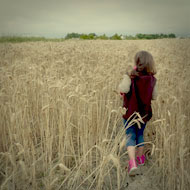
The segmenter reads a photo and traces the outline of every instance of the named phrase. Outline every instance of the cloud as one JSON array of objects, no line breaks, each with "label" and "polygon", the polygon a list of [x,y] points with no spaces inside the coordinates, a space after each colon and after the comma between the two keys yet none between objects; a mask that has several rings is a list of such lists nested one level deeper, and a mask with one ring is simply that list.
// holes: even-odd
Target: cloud
[{"label": "cloud", "polygon": [[69,32],[82,32],[87,33],[91,32],[102,33],[113,33],[117,32],[126,33],[136,33],[140,32],[149,33],[158,33],[162,32],[165,33],[172,32],[180,34],[186,34],[190,33],[190,28],[188,19],[190,15],[189,11],[190,7],[190,0],[184,0],[179,1],[175,0],[162,0],[158,1],[154,0],[98,0],[91,0],[53,0],[32,0],[34,1],[26,0],[0,0],[1,4],[0,11],[0,34],[8,34],[13,33],[20,34],[27,33],[32,35],[39,34],[47,36],[48,35],[52,35],[65,34]]}]

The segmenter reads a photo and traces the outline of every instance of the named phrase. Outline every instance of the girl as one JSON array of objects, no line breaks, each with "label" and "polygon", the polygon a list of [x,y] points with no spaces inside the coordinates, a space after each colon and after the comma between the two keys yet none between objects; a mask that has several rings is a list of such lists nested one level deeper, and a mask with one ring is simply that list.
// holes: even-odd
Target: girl
[{"label": "girl", "polygon": [[[141,51],[136,54],[134,59],[135,63],[135,67],[130,74],[126,74],[123,79],[119,86],[120,93],[123,98],[123,105],[127,110],[123,116],[125,127],[133,118],[132,114],[137,111],[143,119],[144,123],[140,123],[140,129],[137,124],[127,127],[126,133],[129,137],[127,143],[127,150],[129,155],[129,159],[128,168],[129,175],[134,175],[137,169],[137,165],[144,165],[145,161],[145,156],[143,153],[144,146],[143,141],[144,143],[143,133],[147,122],[151,119],[152,115],[151,100],[156,98],[156,89],[155,91],[156,78],[153,76],[156,74],[155,65],[153,58],[151,54],[145,51]],[[135,147],[137,144],[137,150],[136,159],[135,158]],[[137,164],[136,162],[137,158]]]}]

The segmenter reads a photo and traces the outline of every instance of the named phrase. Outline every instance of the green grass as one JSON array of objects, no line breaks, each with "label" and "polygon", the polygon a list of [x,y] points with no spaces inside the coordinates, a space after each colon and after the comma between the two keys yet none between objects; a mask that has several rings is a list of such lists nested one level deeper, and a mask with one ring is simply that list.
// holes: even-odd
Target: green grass
[{"label": "green grass", "polygon": [[4,43],[9,42],[13,43],[28,42],[44,41],[44,42],[48,41],[52,41],[59,42],[66,40],[63,38],[53,38],[37,37],[29,37],[13,36],[2,36],[4,37],[0,37],[0,43]]}]

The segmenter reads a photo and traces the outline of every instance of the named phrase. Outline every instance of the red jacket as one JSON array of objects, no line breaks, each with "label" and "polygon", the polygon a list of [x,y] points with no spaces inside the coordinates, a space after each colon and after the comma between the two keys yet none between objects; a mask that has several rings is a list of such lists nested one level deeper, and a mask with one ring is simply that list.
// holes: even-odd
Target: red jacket
[{"label": "red jacket", "polygon": [[123,118],[127,120],[134,112],[139,112],[142,118],[143,117],[144,117],[143,120],[145,122],[149,121],[151,119],[152,115],[151,101],[152,97],[153,90],[156,82],[156,78],[152,75],[143,75],[141,76],[136,76],[135,78],[131,79],[131,85],[130,90],[126,95],[125,93],[124,98],[123,105],[127,110],[125,115],[123,115]]}]

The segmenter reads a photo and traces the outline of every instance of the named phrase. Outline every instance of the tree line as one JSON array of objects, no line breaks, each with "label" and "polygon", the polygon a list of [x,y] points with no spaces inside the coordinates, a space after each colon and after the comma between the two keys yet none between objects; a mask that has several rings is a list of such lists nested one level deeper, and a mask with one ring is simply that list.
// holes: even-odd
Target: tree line
[{"label": "tree line", "polygon": [[176,38],[176,35],[172,33],[168,34],[143,34],[139,33],[134,36],[130,35],[124,35],[120,34],[122,35],[117,34],[117,33],[113,35],[110,37],[106,36],[106,34],[100,35],[99,36],[94,33],[85,34],[73,33],[68,33],[65,37],[65,39],[71,39],[75,38],[80,39],[91,39],[89,40],[96,39],[101,39],[105,40],[109,39],[114,40],[126,40],[124,39],[128,40],[141,39],[155,39],[172,38]]},{"label": "tree line", "polygon": [[36,37],[14,36],[1,36],[0,39],[0,43],[9,42],[13,43],[24,42],[43,41],[47,41],[60,42],[64,41],[68,39],[82,39],[93,40],[97,39],[108,40],[108,39],[113,40],[130,40],[147,39],[153,39],[172,38],[176,38],[175,34],[171,33],[172,34],[141,34],[141,33],[134,35],[136,36],[128,35],[121,35],[117,34],[117,33],[109,37],[105,35],[107,34],[99,35],[99,36],[94,33],[85,34],[73,33],[68,33],[65,37],[59,38],[50,38],[40,37]]}]

